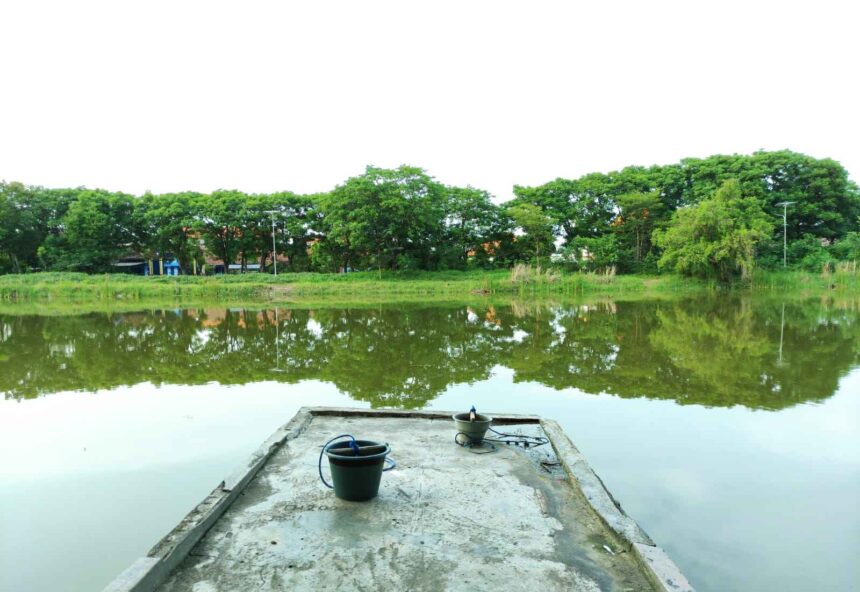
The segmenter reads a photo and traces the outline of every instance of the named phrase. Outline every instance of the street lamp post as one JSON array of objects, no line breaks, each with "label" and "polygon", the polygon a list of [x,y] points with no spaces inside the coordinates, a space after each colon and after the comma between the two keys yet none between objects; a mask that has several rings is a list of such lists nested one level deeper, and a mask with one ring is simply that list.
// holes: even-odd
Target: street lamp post
[{"label": "street lamp post", "polygon": [[784,242],[784,259],[783,263],[784,269],[787,265],[787,255],[786,257],[787,249],[787,207],[792,204],[797,203],[792,201],[785,201],[775,204],[784,208],[783,216],[784,222],[784,230],[783,234]]},{"label": "street lamp post", "polygon": [[273,255],[274,275],[277,276],[277,260],[275,226],[275,215],[280,212],[274,210],[270,210],[265,212],[271,215],[272,221],[272,235],[273,251]]}]

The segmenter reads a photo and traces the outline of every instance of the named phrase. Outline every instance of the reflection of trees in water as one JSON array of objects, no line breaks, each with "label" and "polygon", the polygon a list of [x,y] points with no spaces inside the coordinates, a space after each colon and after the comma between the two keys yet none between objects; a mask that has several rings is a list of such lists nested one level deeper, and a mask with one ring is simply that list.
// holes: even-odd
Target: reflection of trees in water
[{"label": "reflection of trees in water", "polygon": [[92,390],[149,381],[155,384],[199,384],[211,381],[234,384],[265,380],[292,382],[308,379],[327,380],[352,397],[379,406],[422,406],[453,384],[485,380],[495,364],[512,368],[516,381],[534,381],[557,389],[573,387],[592,393],[605,392],[625,397],[650,397],[709,405],[778,409],[801,402],[821,400],[833,394],[840,379],[857,361],[860,353],[857,303],[789,303],[760,299],[727,297],[666,302],[602,302],[586,305],[522,303],[507,306],[437,307],[404,306],[367,309],[278,310],[196,309],[107,315],[97,314],[64,317],[0,316],[0,390],[17,399],[66,390]]},{"label": "reflection of trees in water", "polygon": [[[555,318],[562,330],[534,330],[504,363],[516,370],[516,379],[535,381],[558,389],[573,387],[592,393],[605,392],[624,397],[652,397],[715,406],[745,405],[752,408],[777,409],[808,401],[822,400],[835,392],[840,378],[859,361],[860,328],[856,311],[810,303],[785,304],[785,327],[781,324],[783,303],[751,298],[711,298],[670,302],[631,302],[619,304],[617,314],[598,308],[582,313],[573,308],[560,309]],[[779,362],[779,346],[782,333],[783,361]]]},{"label": "reflection of trees in water", "polygon": [[766,369],[772,352],[770,336],[755,325],[751,308],[742,301],[739,306],[687,310],[679,308],[657,311],[658,326],[648,335],[655,351],[666,357],[668,363],[679,370],[686,382],[673,385],[671,396],[678,398],[690,391],[706,393],[711,405],[731,404],[747,398],[752,402],[759,402],[763,396],[770,395],[777,386]]}]

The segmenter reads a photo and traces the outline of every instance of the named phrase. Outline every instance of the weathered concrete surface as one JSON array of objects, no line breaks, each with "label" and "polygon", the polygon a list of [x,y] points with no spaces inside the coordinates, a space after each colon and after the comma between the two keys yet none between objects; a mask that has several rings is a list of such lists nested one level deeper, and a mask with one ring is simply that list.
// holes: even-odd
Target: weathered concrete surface
[{"label": "weathered concrete surface", "polygon": [[[159,589],[165,592],[205,592],[235,590],[527,590],[653,590],[651,574],[631,547],[641,534],[612,513],[619,531],[635,535],[633,542],[607,526],[606,518],[598,515],[575,481],[540,467],[541,453],[550,464],[558,461],[549,445],[525,455],[522,450],[503,446],[496,454],[476,455],[453,444],[452,421],[426,417],[344,417],[318,415],[301,424],[303,430],[286,438],[224,513]],[[337,499],[317,478],[317,460],[322,442],[340,433],[350,433],[359,438],[388,441],[399,468],[384,474],[379,497],[369,502],[348,502]],[[530,424],[529,433],[541,428]]]}]

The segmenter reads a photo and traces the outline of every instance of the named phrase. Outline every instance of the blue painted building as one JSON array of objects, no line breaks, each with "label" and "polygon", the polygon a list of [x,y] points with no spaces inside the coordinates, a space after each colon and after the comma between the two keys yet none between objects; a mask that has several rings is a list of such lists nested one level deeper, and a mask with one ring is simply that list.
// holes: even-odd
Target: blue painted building
[{"label": "blue painted building", "polygon": [[[177,259],[165,260],[160,266],[157,261],[153,266],[152,274],[150,274],[149,266],[145,266],[143,275],[147,276],[150,275],[159,275],[176,276],[180,275],[181,271],[180,265]],[[160,272],[161,268],[163,268],[163,274]]]},{"label": "blue painted building", "polygon": [[146,259],[140,256],[131,256],[121,259],[112,265],[117,271],[131,274],[147,276],[157,276],[161,275],[176,276],[181,275],[182,271],[179,263],[176,258],[155,259]]}]

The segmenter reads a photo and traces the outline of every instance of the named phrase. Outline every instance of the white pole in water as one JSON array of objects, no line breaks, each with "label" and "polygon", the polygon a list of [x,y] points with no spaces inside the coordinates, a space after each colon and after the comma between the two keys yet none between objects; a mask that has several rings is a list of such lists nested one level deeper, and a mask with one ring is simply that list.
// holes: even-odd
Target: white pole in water
[{"label": "white pole in water", "polygon": [[797,203],[792,201],[785,201],[775,204],[784,208],[783,219],[784,217],[784,231],[783,235],[784,241],[784,259],[783,263],[784,269],[787,265],[787,258],[786,254],[787,250],[787,207],[792,204]]},{"label": "white pole in water", "polygon": [[785,302],[782,303],[781,324],[780,341],[779,348],[778,361],[778,365],[782,365],[783,361],[783,344],[784,330],[785,308]]},{"label": "white pole in water", "polygon": [[270,210],[265,212],[266,213],[271,214],[272,220],[272,233],[273,253],[274,275],[277,276],[277,257],[275,237],[275,214],[279,212],[274,210]]},{"label": "white pole in water", "polygon": [[276,367],[275,371],[280,372],[279,363],[279,320],[278,309],[276,305],[275,310],[276,338]]}]

